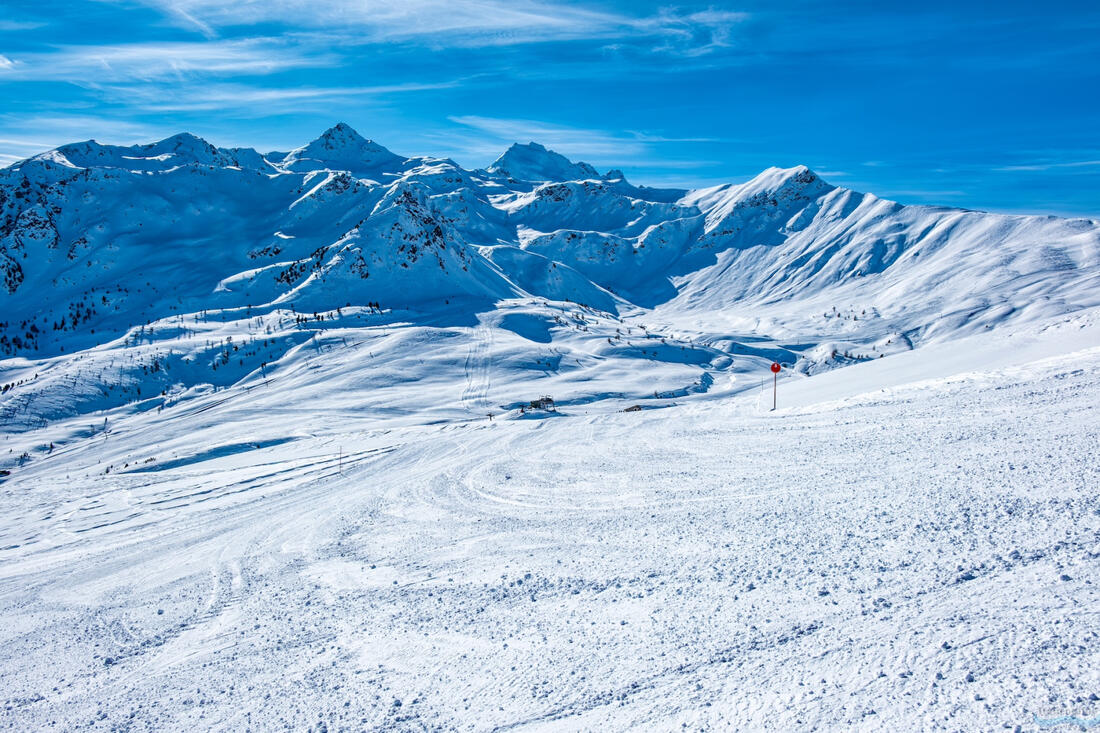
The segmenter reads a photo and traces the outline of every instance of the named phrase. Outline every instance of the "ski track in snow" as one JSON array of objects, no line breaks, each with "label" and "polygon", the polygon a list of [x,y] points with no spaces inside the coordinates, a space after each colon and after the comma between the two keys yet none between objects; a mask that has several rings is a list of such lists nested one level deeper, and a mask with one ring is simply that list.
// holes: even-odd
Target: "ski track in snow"
[{"label": "ski track in snow", "polygon": [[466,358],[464,369],[466,384],[462,394],[461,401],[466,410],[471,411],[481,410],[489,407],[488,393],[490,386],[490,375],[493,329],[485,323],[479,323],[472,335],[472,342]]},{"label": "ski track in snow", "polygon": [[[193,412],[196,444],[226,447],[103,476],[94,460],[103,446],[137,455],[156,451],[159,437],[137,426],[88,441],[2,485],[6,502],[0,572],[0,650],[7,683],[0,720],[9,729],[144,728],[243,728],[532,730],[679,729],[1035,729],[1035,719],[1097,716],[1100,678],[1100,501],[1095,447],[1100,444],[1100,365],[1093,350],[1050,364],[980,374],[766,415],[755,410],[756,394],[639,413],[574,414],[557,419],[460,423],[360,430],[334,418],[281,442],[241,447],[249,422],[227,423]],[[485,373],[477,343],[471,373]]]}]

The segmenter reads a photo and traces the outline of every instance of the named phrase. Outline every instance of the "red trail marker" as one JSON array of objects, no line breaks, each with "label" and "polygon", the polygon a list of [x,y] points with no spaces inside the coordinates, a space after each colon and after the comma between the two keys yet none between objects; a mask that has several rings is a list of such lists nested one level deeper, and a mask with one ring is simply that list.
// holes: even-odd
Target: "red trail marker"
[{"label": "red trail marker", "polygon": [[776,410],[777,398],[777,378],[778,374],[781,370],[781,366],[778,362],[773,362],[770,368],[773,374],[773,406],[772,411]]}]

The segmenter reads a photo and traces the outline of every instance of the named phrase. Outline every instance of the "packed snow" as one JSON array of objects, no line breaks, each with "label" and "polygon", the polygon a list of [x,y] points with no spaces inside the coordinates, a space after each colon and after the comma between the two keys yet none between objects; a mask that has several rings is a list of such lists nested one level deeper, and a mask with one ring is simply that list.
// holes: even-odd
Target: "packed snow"
[{"label": "packed snow", "polygon": [[[804,167],[767,170],[748,182],[692,191],[647,188],[532,144],[513,146],[485,170],[465,170],[451,160],[397,155],[342,124],[290,153],[220,148],[188,134],[134,147],[77,142],[0,170],[0,593],[3,724],[12,729],[348,729],[1030,730],[1100,723],[1100,461],[1100,222],[906,206],[834,186]],[[773,412],[772,361],[782,363]]]}]

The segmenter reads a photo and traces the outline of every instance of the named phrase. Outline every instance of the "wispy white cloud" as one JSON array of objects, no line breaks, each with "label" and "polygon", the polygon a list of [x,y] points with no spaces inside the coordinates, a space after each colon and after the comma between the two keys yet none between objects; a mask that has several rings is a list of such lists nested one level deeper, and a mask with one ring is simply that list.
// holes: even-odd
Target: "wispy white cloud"
[{"label": "wispy white cloud", "polygon": [[216,38],[217,34],[213,27],[199,19],[189,12],[184,3],[162,2],[154,2],[153,5],[166,14],[173,20],[186,27],[195,29],[208,39]]},{"label": "wispy white cloud", "polygon": [[657,46],[655,50],[691,56],[703,56],[716,50],[732,46],[734,39],[734,29],[750,17],[748,13],[728,11],[710,10],[682,14],[666,8],[655,16],[641,19],[637,24],[638,29],[647,29],[655,35],[664,39],[663,44]]},{"label": "wispy white cloud", "polygon": [[569,156],[600,158],[617,155],[630,157],[644,154],[647,145],[632,136],[623,136],[608,131],[552,124],[534,120],[499,118],[472,115],[450,116],[449,120],[477,132],[478,153],[502,152],[500,145],[515,142],[538,142]]},{"label": "wispy white cloud", "polygon": [[1002,166],[994,168],[993,170],[1002,172],[1021,171],[1045,171],[1059,169],[1090,168],[1100,166],[1100,160],[1084,160],[1080,161],[1056,162],[1046,162],[1030,164]]},{"label": "wispy white cloud", "polygon": [[130,144],[161,138],[179,130],[168,131],[147,125],[130,121],[81,114],[65,115],[24,115],[9,113],[0,115],[0,129],[4,129],[4,137],[0,139],[0,157],[5,165],[24,159],[71,142],[93,138],[106,142]]},{"label": "wispy white cloud", "polygon": [[965,196],[967,192],[955,189],[887,189],[882,190],[882,195],[891,196],[911,197],[934,200],[938,198],[949,198]]},{"label": "wispy white cloud", "polygon": [[640,142],[667,143],[704,143],[733,142],[733,140],[727,138],[705,137],[671,137],[632,130],[625,130],[624,132]]},{"label": "wispy white cloud", "polygon": [[430,83],[403,83],[361,86],[331,87],[263,87],[232,83],[221,84],[197,83],[175,88],[168,98],[158,85],[118,85],[105,90],[134,109],[144,112],[197,112],[223,110],[247,111],[260,117],[283,112],[302,112],[305,105],[320,105],[322,109],[331,109],[332,104],[344,102],[362,103],[368,98],[452,88],[462,84],[461,79]]},{"label": "wispy white cloud", "polygon": [[22,21],[11,19],[0,19],[0,32],[18,32],[37,29],[43,27],[48,24],[43,22],[35,21]]},{"label": "wispy white cloud", "polygon": [[9,138],[0,138],[0,147],[10,150],[32,150],[36,152],[40,152],[50,148],[50,144],[46,142],[41,138],[34,138],[13,137]]},{"label": "wispy white cloud", "polygon": [[182,27],[195,29],[210,38],[221,30],[272,23],[348,33],[349,38],[368,43],[403,41],[438,47],[477,47],[574,40],[622,40],[648,38],[657,40],[653,48],[696,54],[729,44],[734,28],[749,17],[744,13],[713,10],[685,13],[669,8],[652,15],[632,15],[552,0],[319,0],[270,0],[266,2],[233,2],[225,0],[143,0]]},{"label": "wispy white cloud", "polygon": [[262,38],[201,42],[152,42],[105,45],[64,45],[53,51],[30,53],[11,59],[0,55],[0,81],[27,80],[55,80],[82,83],[100,83],[178,79],[191,75],[209,75],[268,74],[292,68],[324,66],[335,62],[331,57],[318,53],[310,53],[281,41]]}]

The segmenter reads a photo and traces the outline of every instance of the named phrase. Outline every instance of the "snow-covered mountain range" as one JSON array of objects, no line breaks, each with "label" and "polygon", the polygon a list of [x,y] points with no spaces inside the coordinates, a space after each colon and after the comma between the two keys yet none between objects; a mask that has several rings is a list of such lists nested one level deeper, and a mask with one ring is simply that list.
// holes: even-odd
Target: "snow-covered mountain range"
[{"label": "snow-covered mountain range", "polygon": [[[309,144],[286,153],[218,147],[187,133],[129,148],[90,141],[66,145],[0,170],[0,381],[11,386],[0,399],[4,426],[44,420],[269,376],[305,341],[402,324],[393,334],[463,334],[479,323],[519,336],[515,358],[549,366],[516,377],[549,380],[467,408],[506,410],[526,394],[553,387],[577,399],[709,391],[716,377],[750,371],[774,357],[806,374],[964,334],[1080,310],[1100,303],[1100,221],[1005,215],[900,204],[832,185],[805,167],[768,169],[747,182],[687,191],[633,185],[618,171],[600,172],[533,143],[513,145],[486,169],[466,170],[450,159],[402,157],[340,123]],[[619,374],[645,366],[655,388],[622,385]],[[49,399],[60,378],[78,398]],[[561,362],[588,365],[582,378],[567,374]]]}]

